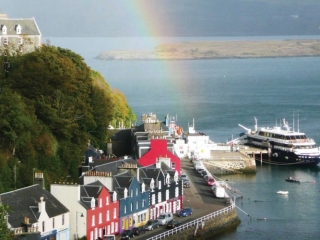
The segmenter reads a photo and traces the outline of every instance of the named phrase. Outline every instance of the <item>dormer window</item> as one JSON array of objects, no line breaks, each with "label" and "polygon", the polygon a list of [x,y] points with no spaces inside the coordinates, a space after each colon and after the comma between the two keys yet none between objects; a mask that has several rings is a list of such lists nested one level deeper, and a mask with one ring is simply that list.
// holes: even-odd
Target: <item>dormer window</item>
[{"label": "dormer window", "polygon": [[117,192],[114,192],[113,195],[113,202],[116,202],[117,200]]},{"label": "dormer window", "polygon": [[150,188],[153,192],[155,186],[154,185],[154,179],[152,179],[150,183]]},{"label": "dormer window", "polygon": [[142,189],[142,193],[146,192],[145,191],[145,184],[143,182],[141,188]]},{"label": "dormer window", "polygon": [[168,173],[166,176],[166,184],[169,185],[170,183],[170,177]]},{"label": "dormer window", "polygon": [[16,34],[21,34],[21,26],[19,24],[15,26]]},{"label": "dormer window", "polygon": [[124,190],[124,198],[127,198],[128,196],[128,191],[126,187]]},{"label": "dormer window", "polygon": [[95,208],[95,199],[93,197],[91,200],[91,208]]},{"label": "dormer window", "polygon": [[174,176],[174,182],[175,180],[176,184],[178,184],[179,176],[178,177],[178,173],[176,170]]},{"label": "dormer window", "polygon": [[4,25],[1,26],[2,34],[7,34],[7,27]]}]

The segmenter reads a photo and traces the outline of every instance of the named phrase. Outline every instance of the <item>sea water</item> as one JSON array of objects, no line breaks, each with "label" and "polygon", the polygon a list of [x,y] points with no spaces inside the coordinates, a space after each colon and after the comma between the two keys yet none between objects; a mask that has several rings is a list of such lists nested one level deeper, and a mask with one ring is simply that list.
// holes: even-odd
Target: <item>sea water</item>
[{"label": "sea water", "polygon": [[[245,131],[237,124],[241,124],[248,128],[254,129],[254,117],[258,118],[258,126],[272,127],[279,126],[284,118],[294,130],[306,133],[307,137],[312,138],[320,145],[320,100],[319,96],[320,88],[320,57],[236,59],[200,60],[176,61],[105,61],[94,59],[99,53],[109,50],[134,49],[134,46],[141,49],[155,47],[135,38],[131,42],[126,39],[121,40],[98,38],[73,39],[65,38],[53,39],[50,44],[68,48],[81,54],[91,68],[100,72],[110,86],[123,92],[138,119],[137,124],[141,123],[140,118],[143,113],[155,113],[160,121],[168,114],[176,119],[179,125],[187,130],[189,124],[194,124],[196,130],[209,135],[211,140],[218,142],[224,142]],[[243,198],[236,200],[237,210],[241,223],[237,229],[222,235],[218,239],[320,239],[319,219],[320,211],[320,166],[305,168],[298,167],[261,165],[257,162],[257,174],[247,174],[223,176],[231,186],[236,188],[242,193]],[[301,179],[301,183],[287,183],[284,179],[290,176]],[[277,194],[278,190],[290,191],[287,196]]]}]

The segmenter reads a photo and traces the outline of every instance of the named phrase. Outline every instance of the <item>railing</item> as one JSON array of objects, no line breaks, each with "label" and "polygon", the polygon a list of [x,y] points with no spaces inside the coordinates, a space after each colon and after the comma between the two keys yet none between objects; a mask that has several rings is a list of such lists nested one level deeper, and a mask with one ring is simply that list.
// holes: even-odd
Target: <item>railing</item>
[{"label": "railing", "polygon": [[235,207],[235,201],[234,203],[231,199],[231,205],[227,207],[214,212],[197,219],[184,224],[167,231],[163,232],[164,233],[159,234],[147,239],[148,240],[154,240],[163,239],[171,235],[173,235],[191,227],[195,227],[200,225],[204,223],[206,220],[210,220],[218,216],[226,213],[232,211]]}]

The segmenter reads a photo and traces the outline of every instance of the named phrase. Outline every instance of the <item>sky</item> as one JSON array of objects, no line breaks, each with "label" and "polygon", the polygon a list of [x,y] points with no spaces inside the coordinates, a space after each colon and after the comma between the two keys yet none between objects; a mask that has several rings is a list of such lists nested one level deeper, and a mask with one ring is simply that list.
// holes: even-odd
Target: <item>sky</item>
[{"label": "sky", "polygon": [[195,37],[218,36],[257,36],[280,35],[320,35],[320,0],[314,0],[46,0],[5,0],[0,5],[1,13],[7,13],[10,18],[35,18],[43,36],[60,37],[133,37],[150,36],[173,37]]}]

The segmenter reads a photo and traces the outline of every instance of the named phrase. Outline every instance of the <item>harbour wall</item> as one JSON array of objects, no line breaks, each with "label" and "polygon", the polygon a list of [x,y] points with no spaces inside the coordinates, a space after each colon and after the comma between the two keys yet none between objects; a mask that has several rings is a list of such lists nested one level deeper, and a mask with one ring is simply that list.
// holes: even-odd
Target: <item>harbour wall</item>
[{"label": "harbour wall", "polygon": [[211,174],[215,175],[219,175],[239,173],[255,173],[256,171],[256,163],[255,159],[244,152],[240,151],[236,152],[213,151],[212,151],[210,159],[207,159],[203,160],[203,162],[205,166]]},{"label": "harbour wall", "polygon": [[236,209],[234,208],[233,210],[220,215],[214,218],[205,221],[204,226],[199,226],[196,232],[196,227],[191,227],[187,229],[185,229],[178,233],[170,236],[167,236],[166,239],[171,240],[203,240],[207,239],[209,240],[213,239],[213,237],[224,232],[229,229],[235,229],[240,223],[240,221],[237,215]]}]

